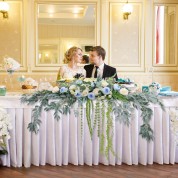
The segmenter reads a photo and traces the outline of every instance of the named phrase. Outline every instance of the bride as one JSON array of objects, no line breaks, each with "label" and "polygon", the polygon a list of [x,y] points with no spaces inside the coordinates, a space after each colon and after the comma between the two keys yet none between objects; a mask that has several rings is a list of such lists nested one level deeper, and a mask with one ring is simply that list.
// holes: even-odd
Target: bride
[{"label": "bride", "polygon": [[80,76],[81,75],[85,77],[86,76],[86,72],[84,68],[82,66],[82,68],[77,65],[79,63],[81,63],[82,59],[82,49],[79,48],[74,46],[75,47],[71,47],[65,54],[65,56],[63,62],[68,65],[61,66],[58,73],[57,80],[59,80],[63,78],[71,78],[76,77],[76,75]]}]

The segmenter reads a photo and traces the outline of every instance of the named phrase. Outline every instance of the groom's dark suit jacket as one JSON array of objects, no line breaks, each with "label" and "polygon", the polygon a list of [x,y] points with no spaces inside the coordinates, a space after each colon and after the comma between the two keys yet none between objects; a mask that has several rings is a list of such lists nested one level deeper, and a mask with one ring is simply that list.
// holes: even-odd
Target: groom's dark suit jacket
[{"label": "groom's dark suit jacket", "polygon": [[[117,75],[116,68],[114,68],[108,65],[104,64],[103,74],[102,78],[105,78],[114,76],[114,79],[115,77],[117,81]],[[91,64],[89,65],[85,65],[84,68],[86,71],[86,78],[91,78],[92,74],[92,73],[94,66],[95,65]]]}]

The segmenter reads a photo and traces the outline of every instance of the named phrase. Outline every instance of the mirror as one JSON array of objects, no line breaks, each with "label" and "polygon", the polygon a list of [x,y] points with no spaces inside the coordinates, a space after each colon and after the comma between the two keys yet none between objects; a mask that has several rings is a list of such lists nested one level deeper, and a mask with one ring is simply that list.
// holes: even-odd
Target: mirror
[{"label": "mirror", "polygon": [[153,47],[154,45],[153,52],[153,56],[154,62],[153,60],[154,65],[158,66],[161,65],[175,65],[176,63],[177,40],[176,23],[176,5],[172,4],[168,5],[155,5],[154,8],[154,32]]},{"label": "mirror", "polygon": [[36,66],[50,65],[50,66],[58,64],[63,64],[64,53],[72,46],[77,46],[83,49],[83,54],[88,54],[87,46],[93,46],[96,44],[95,39],[96,34],[95,15],[96,4],[80,4],[74,3],[76,4],[67,3],[69,4],[58,3],[54,3],[48,2],[50,3],[37,4],[37,42],[36,49],[37,47],[36,60]]}]

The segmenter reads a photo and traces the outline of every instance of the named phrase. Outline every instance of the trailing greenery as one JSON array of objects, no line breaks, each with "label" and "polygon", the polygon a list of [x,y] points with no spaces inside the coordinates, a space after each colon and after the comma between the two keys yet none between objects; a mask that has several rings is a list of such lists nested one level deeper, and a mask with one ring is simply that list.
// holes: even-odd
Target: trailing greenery
[{"label": "trailing greenery", "polygon": [[112,139],[113,137],[113,133],[114,135],[113,130],[113,120],[111,115],[112,113],[112,104],[108,102],[107,113],[106,111],[107,125],[106,132],[107,144],[105,150],[105,154],[108,160],[109,158],[109,152],[110,150],[112,154],[115,155],[115,153],[113,149]]},{"label": "trailing greenery", "polygon": [[[141,116],[143,120],[143,123],[140,128],[140,135],[148,141],[153,140],[153,131],[149,123],[152,116],[153,112],[150,107],[150,103],[160,105],[162,109],[165,109],[160,99],[153,93],[146,93],[136,92],[132,93],[125,87],[116,82],[111,78],[104,80],[99,78],[97,79],[84,79],[75,79],[70,81],[64,80],[59,81],[59,86],[48,88],[36,92],[32,94],[24,94],[21,99],[21,103],[26,103],[29,105],[35,105],[32,116],[33,120],[28,126],[29,130],[36,133],[38,132],[41,123],[40,116],[43,110],[47,111],[54,110],[54,118],[58,121],[61,117],[61,115],[70,113],[71,108],[74,108],[74,103],[77,111],[77,107],[79,108],[77,113],[77,117],[81,120],[81,135],[83,135],[83,116],[84,104],[86,107],[85,111],[89,131],[92,139],[94,129],[97,129],[97,133],[100,138],[100,152],[104,154],[108,158],[109,151],[115,155],[112,143],[113,133],[113,119],[112,115],[115,114],[115,119],[119,121],[128,126],[130,123],[132,118],[132,114],[135,109],[139,109],[141,112]],[[106,125],[106,130],[105,127],[105,123]]]},{"label": "trailing greenery", "polygon": [[46,111],[54,110],[54,117],[57,121],[58,120],[61,118],[61,114],[65,114],[70,113],[70,109],[76,101],[76,98],[72,97],[70,93],[66,93],[60,96],[56,93],[51,93],[53,92],[46,90],[42,90],[44,91],[37,91],[36,93],[30,94],[26,94],[22,95],[21,101],[22,103],[26,103],[29,105],[35,105],[35,107],[32,111],[32,114],[33,122],[29,123],[28,127],[30,131],[37,133],[39,131],[39,127],[41,123],[40,116],[43,108]]}]

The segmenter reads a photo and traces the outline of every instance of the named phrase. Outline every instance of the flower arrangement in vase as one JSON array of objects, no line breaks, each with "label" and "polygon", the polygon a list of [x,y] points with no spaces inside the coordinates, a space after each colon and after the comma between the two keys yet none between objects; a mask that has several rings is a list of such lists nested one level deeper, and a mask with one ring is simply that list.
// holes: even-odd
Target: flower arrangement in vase
[{"label": "flower arrangement in vase", "polygon": [[12,74],[17,70],[20,68],[20,64],[14,59],[10,57],[5,57],[2,65],[5,70],[9,75],[10,85],[11,89],[13,89],[12,78]]}]

